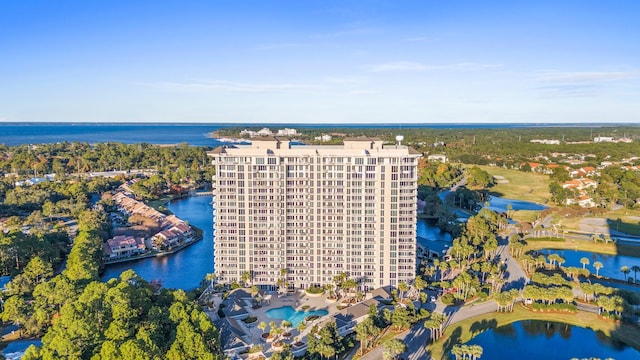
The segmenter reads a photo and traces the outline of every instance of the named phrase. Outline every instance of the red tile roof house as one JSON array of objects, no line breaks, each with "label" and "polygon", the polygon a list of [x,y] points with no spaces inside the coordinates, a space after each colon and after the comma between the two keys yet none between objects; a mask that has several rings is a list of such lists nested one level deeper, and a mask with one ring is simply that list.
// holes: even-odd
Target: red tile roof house
[{"label": "red tile roof house", "polygon": [[158,233],[152,237],[153,247],[159,250],[161,247],[170,248],[176,245],[181,241],[184,240],[184,233],[174,228],[169,228],[171,229],[164,230]]},{"label": "red tile roof house", "polygon": [[128,257],[133,255],[137,255],[143,253],[146,249],[144,239],[140,238],[135,238],[131,236],[120,235],[110,239],[105,243],[103,247],[106,255],[110,258],[117,258]]}]

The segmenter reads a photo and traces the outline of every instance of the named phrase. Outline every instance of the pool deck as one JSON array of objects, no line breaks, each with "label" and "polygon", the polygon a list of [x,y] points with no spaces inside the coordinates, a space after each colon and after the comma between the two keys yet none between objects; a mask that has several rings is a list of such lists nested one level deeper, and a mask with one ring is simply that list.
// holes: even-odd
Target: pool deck
[{"label": "pool deck", "polygon": [[[312,322],[307,324],[305,331],[301,334],[297,328],[291,328],[289,331],[292,335],[290,339],[285,339],[285,343],[293,343],[295,339],[306,342],[304,339],[314,324],[322,323],[331,316],[338,312],[338,308],[339,302],[326,301],[327,293],[320,296],[310,296],[301,290],[292,293],[282,294],[275,292],[269,292],[265,295],[271,295],[269,302],[259,308],[254,309],[248,304],[242,307],[251,315],[257,317],[257,321],[247,324],[242,321],[236,321],[253,345],[262,345],[264,348],[262,353],[268,356],[274,352],[270,342],[267,342],[260,336],[264,333],[257,326],[262,322],[269,323],[273,321],[278,325],[283,321],[279,319],[274,319],[267,317],[266,311],[286,306],[290,306],[297,311],[303,311],[326,310],[328,314],[317,319]],[[213,302],[213,307],[204,311],[210,316],[213,321],[218,321],[217,311],[222,301],[220,294],[206,293],[202,296]],[[304,305],[309,307],[305,310],[301,309]],[[268,325],[264,332],[269,331]],[[229,296],[233,297],[233,293]]]},{"label": "pool deck", "polygon": [[[253,343],[266,345],[261,337],[263,331],[257,328],[258,324],[263,321],[267,323],[274,321],[279,325],[283,320],[273,319],[266,316],[268,310],[286,306],[291,306],[297,311],[327,310],[328,314],[315,321],[322,321],[337,312],[338,303],[331,303],[326,301],[327,294],[317,297],[311,297],[302,291],[298,291],[294,293],[282,294],[273,293],[271,299],[270,304],[261,307],[257,309],[248,308],[247,310],[259,319],[255,322],[247,325]],[[295,328],[290,331],[292,334],[292,338],[300,335],[299,331]],[[306,305],[310,307],[305,310],[301,308]],[[265,331],[269,330],[268,326]]]}]

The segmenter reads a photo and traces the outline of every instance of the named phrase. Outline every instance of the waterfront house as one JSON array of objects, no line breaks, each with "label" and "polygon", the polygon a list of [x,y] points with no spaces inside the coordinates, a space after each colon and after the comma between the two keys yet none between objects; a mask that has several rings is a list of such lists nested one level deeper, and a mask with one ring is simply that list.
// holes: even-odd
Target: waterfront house
[{"label": "waterfront house", "polygon": [[110,239],[105,243],[108,247],[103,247],[110,258],[116,258],[127,257],[140,254],[147,250],[143,238],[135,238],[131,236],[120,235]]}]

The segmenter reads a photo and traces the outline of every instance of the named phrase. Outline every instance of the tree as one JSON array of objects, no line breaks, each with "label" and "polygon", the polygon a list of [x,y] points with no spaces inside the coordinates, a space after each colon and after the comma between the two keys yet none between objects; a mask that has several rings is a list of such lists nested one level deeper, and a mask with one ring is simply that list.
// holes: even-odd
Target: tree
[{"label": "tree", "polygon": [[267,323],[263,321],[261,322],[257,325],[258,330],[259,329],[264,333],[265,330],[267,326]]},{"label": "tree", "polygon": [[216,274],[214,273],[208,273],[207,275],[206,273],[205,279],[210,282],[209,286],[212,290],[214,286],[214,282],[216,278]]},{"label": "tree", "polygon": [[639,272],[640,270],[640,266],[636,265],[635,265],[631,267],[631,269],[634,273],[634,280],[637,284],[638,283],[637,278],[637,272]]},{"label": "tree", "polygon": [[625,265],[626,266],[622,266],[620,270],[624,275],[625,279],[625,281],[627,280],[627,276],[630,272],[631,271],[629,267]]},{"label": "tree", "polygon": [[400,298],[401,300],[404,299],[404,294],[408,289],[409,288],[406,282],[402,281],[398,284],[398,289],[400,292]]},{"label": "tree", "polygon": [[364,352],[369,350],[372,345],[373,340],[380,334],[381,330],[374,323],[373,319],[368,317],[360,323],[356,325],[354,329],[356,333],[356,339],[361,342],[360,349],[360,353],[363,354]]},{"label": "tree", "polygon": [[443,328],[447,319],[446,315],[439,313],[432,312],[431,317],[424,322],[424,326],[430,330],[430,340],[434,341],[438,339],[442,336],[443,332]]},{"label": "tree", "polygon": [[593,263],[593,266],[596,270],[596,276],[600,277],[599,276],[599,271],[602,267],[603,269],[603,264],[601,262],[597,261]]},{"label": "tree", "polygon": [[399,339],[391,339],[384,344],[385,350],[383,354],[384,358],[389,360],[393,359],[397,359],[399,355],[407,351],[407,345]]},{"label": "tree", "polygon": [[588,258],[584,257],[583,256],[580,260],[581,265],[582,264],[584,270],[586,266],[590,264],[590,262]]},{"label": "tree", "polygon": [[241,279],[245,285],[245,287],[249,287],[250,283],[251,279],[252,281],[252,276],[250,271],[244,271],[241,276]]}]

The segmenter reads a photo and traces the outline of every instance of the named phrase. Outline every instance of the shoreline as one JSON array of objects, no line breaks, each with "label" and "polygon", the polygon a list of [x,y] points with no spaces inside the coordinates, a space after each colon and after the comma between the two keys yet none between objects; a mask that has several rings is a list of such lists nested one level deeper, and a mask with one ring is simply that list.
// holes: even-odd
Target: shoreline
[{"label": "shoreline", "polygon": [[189,225],[194,229],[194,232],[198,234],[194,236],[193,239],[167,251],[155,251],[135,256],[124,258],[112,260],[105,260],[104,263],[105,266],[109,265],[116,264],[150,258],[155,257],[161,257],[174,254],[181,250],[182,250],[203,239],[202,230],[197,227],[193,225]]},{"label": "shoreline", "polygon": [[446,327],[441,338],[427,345],[427,350],[430,354],[432,359],[438,359],[443,358],[447,350],[447,340],[456,330],[460,331],[459,339],[461,344],[467,343],[479,334],[477,333],[472,333],[470,329],[474,323],[480,323],[484,320],[491,319],[496,321],[494,329],[503,326],[519,321],[532,320],[549,321],[553,321],[583,328],[590,329],[595,332],[600,331],[608,337],[615,339],[639,351],[640,351],[640,337],[636,337],[640,332],[637,327],[630,326],[627,324],[609,321],[597,315],[580,311],[573,313],[543,312],[537,312],[522,308],[516,306],[513,312],[492,312],[476,316],[453,323]]}]

